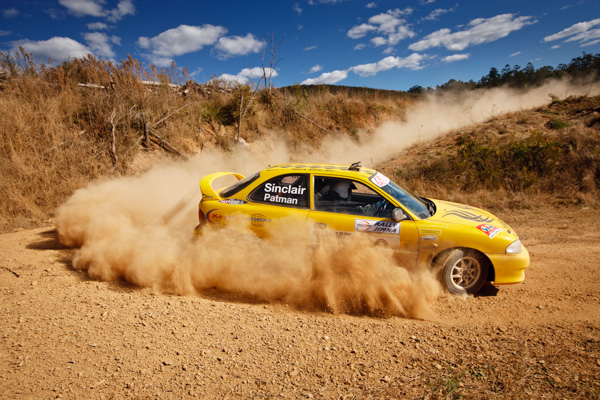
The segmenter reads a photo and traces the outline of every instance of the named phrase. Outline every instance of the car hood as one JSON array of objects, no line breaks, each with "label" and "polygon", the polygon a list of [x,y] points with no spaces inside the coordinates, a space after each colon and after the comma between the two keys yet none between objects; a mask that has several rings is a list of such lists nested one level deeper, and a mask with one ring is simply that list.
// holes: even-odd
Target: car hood
[{"label": "car hood", "polygon": [[439,200],[431,199],[436,204],[436,213],[431,217],[427,219],[430,221],[459,224],[480,228],[483,225],[500,228],[508,233],[514,233],[511,227],[505,223],[493,214],[482,209],[461,204]]}]

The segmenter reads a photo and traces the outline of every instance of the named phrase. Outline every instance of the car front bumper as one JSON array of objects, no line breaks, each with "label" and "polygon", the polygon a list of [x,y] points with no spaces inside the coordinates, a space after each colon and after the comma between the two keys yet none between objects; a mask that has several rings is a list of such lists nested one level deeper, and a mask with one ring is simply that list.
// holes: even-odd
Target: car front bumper
[{"label": "car front bumper", "polygon": [[526,248],[523,246],[522,251],[517,254],[486,254],[492,263],[494,268],[495,275],[494,284],[498,285],[519,283],[523,281],[525,276],[525,269],[529,266],[530,260],[530,255]]}]

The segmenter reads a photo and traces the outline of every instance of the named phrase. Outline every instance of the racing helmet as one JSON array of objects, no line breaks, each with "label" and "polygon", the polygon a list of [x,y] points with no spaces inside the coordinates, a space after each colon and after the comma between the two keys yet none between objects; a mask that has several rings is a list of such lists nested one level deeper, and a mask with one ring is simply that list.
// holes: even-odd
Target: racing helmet
[{"label": "racing helmet", "polygon": [[341,199],[345,200],[349,199],[351,192],[350,193],[351,186],[351,182],[347,181],[339,181],[333,186],[332,191],[338,194],[339,195]]}]

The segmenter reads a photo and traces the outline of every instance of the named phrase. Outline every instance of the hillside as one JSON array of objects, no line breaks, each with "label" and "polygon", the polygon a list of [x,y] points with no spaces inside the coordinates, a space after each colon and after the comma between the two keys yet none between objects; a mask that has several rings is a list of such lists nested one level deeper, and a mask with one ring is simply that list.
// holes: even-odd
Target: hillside
[{"label": "hillside", "polygon": [[554,98],[548,105],[492,117],[481,124],[466,126],[426,143],[415,145],[404,151],[400,157],[382,163],[380,169],[424,196],[447,198],[464,203],[474,202],[481,206],[494,209],[517,208],[536,208],[543,204],[550,206],[579,206],[598,207],[600,196],[600,97],[572,96],[562,100]]},{"label": "hillside", "polygon": [[[530,82],[524,70],[503,74],[500,80],[481,80],[482,89],[452,91],[447,86],[423,94],[338,86],[295,86],[284,88],[237,86],[217,81],[197,86],[178,70],[147,67],[130,57],[119,64],[90,57],[69,61],[52,68],[34,65],[29,54],[23,53],[15,60],[1,59],[3,74],[0,83],[0,147],[0,232],[42,224],[54,217],[57,207],[78,189],[96,180],[138,175],[161,163],[190,162],[186,168],[196,168],[195,182],[207,171],[218,169],[237,169],[247,174],[275,162],[299,161],[349,163],[360,160],[366,165],[376,165],[419,194],[465,201],[488,207],[523,207],[540,203],[597,206],[599,177],[598,168],[598,87],[596,75],[598,55],[585,55],[556,70],[543,81],[539,78],[547,69],[538,70]],[[497,87],[505,79],[509,88]],[[520,81],[523,88],[513,88]]]}]

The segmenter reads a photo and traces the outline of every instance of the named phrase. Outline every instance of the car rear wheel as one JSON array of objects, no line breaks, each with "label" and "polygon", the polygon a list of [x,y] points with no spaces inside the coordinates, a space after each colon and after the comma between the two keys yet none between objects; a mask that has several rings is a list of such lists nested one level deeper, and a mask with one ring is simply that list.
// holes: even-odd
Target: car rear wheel
[{"label": "car rear wheel", "polygon": [[442,282],[450,292],[457,295],[468,294],[474,294],[481,288],[487,279],[488,271],[488,264],[484,257],[475,251],[467,250],[457,250],[451,252],[443,263],[442,278]]}]

